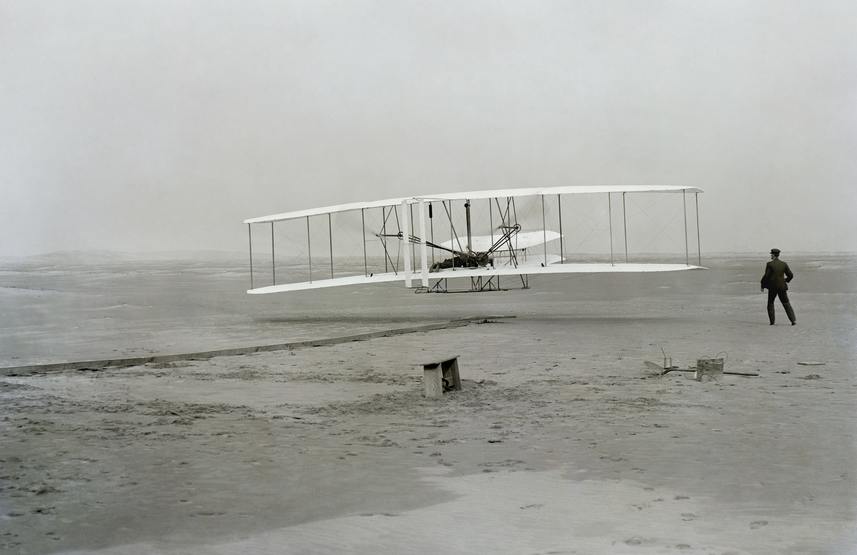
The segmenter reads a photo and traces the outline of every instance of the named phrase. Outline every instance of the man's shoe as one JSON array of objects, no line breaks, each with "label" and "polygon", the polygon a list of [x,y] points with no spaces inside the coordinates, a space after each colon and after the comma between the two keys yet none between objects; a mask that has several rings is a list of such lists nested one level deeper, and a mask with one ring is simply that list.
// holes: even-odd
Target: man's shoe
[{"label": "man's shoe", "polygon": [[796,321],[792,321],[791,324],[792,326],[796,325]]}]

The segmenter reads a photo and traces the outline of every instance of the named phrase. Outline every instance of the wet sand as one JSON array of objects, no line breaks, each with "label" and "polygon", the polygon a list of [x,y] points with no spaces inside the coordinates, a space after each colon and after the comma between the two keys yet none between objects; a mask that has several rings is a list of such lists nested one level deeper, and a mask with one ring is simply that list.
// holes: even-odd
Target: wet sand
[{"label": "wet sand", "polygon": [[[794,293],[800,325],[767,326],[761,296],[729,293],[627,298],[619,304],[601,300],[575,299],[573,316],[518,311],[517,317],[458,328],[303,349],[111,369],[0,377],[0,553],[487,553],[855,553],[857,544],[857,398],[854,293]],[[683,368],[700,358],[725,355],[727,371],[759,372],[759,377],[726,376],[700,383],[682,372],[654,378],[643,361],[661,362],[661,347]],[[423,398],[419,362],[459,354],[463,388],[436,401]]]}]

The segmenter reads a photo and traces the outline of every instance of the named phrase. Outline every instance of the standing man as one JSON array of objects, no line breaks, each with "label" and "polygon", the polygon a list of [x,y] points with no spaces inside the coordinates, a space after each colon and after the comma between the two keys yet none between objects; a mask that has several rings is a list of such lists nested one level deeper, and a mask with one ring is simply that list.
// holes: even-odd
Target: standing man
[{"label": "standing man", "polygon": [[775,248],[770,250],[771,260],[766,265],[765,272],[761,280],[761,288],[763,292],[766,287],[768,290],[768,296],[767,309],[770,325],[775,325],[774,299],[778,296],[792,325],[796,325],[796,320],[794,312],[790,304],[787,292],[788,288],[788,284],[793,278],[793,274],[787,263],[778,259],[781,251]]}]

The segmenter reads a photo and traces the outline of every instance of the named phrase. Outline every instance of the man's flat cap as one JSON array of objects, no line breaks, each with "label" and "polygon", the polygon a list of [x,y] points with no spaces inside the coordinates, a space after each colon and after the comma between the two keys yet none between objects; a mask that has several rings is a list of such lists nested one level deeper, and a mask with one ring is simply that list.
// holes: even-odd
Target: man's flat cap
[{"label": "man's flat cap", "polygon": [[772,250],[771,248],[770,254],[779,255],[781,251],[779,250],[781,249],[774,248]]}]

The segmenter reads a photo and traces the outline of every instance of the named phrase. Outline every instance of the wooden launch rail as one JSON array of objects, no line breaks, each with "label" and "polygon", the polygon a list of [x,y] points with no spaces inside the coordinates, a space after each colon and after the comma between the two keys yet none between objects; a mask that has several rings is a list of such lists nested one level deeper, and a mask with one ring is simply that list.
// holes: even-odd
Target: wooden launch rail
[{"label": "wooden launch rail", "polygon": [[162,363],[186,360],[204,360],[220,356],[232,356],[283,350],[290,350],[331,345],[364,340],[467,326],[472,323],[484,323],[495,319],[514,318],[514,316],[479,316],[404,328],[390,329],[338,337],[276,344],[233,348],[196,352],[113,359],[107,359],[54,363],[0,368],[0,376],[20,376],[55,372],[81,370],[90,370],[94,371],[107,368],[121,368],[153,363]]}]

